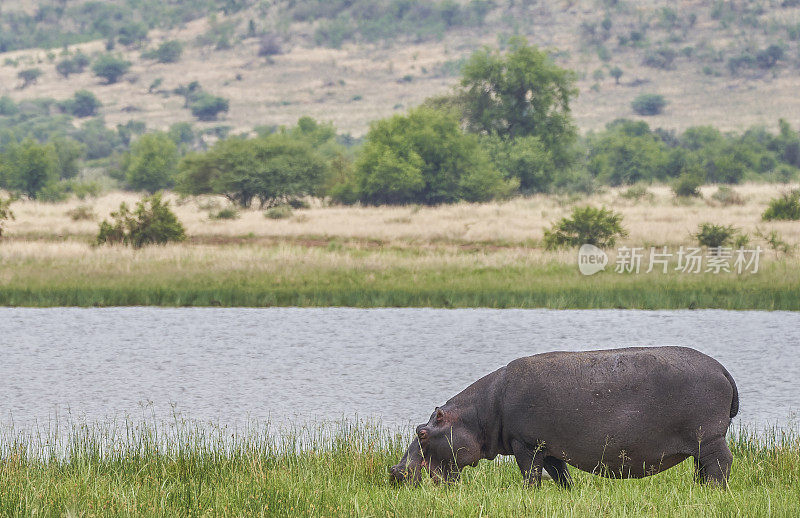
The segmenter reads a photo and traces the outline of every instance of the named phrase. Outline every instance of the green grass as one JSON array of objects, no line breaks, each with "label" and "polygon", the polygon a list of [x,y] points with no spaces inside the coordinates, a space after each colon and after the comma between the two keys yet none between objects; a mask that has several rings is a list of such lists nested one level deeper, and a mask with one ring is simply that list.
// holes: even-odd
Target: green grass
[{"label": "green grass", "polygon": [[[406,444],[405,438],[365,423],[307,427],[303,433],[268,434],[262,427],[235,434],[226,429],[209,430],[182,423],[159,427],[128,422],[115,425],[76,426],[55,446],[57,434],[45,433],[31,443],[31,435],[10,431],[0,436],[0,515],[85,516],[447,516],[797,516],[800,511],[800,441],[795,433],[775,433],[759,438],[745,433],[733,434],[730,443],[735,458],[728,490],[696,484],[693,480],[691,460],[656,476],[638,480],[610,480],[571,469],[576,485],[566,492],[548,480],[538,489],[524,487],[514,461],[482,461],[477,468],[467,468],[461,480],[449,486],[435,486],[428,478],[418,487],[396,487],[389,482],[386,468],[398,460]],[[50,446],[42,446],[42,439],[50,439]]]},{"label": "green grass", "polygon": [[609,270],[588,278],[579,274],[576,265],[564,259],[529,260],[524,254],[513,255],[506,251],[477,253],[332,247],[312,249],[293,245],[269,247],[234,246],[196,249],[183,244],[175,248],[146,251],[87,249],[85,256],[19,256],[0,253],[0,306],[239,306],[250,307],[283,306],[552,308],[617,308],[650,309],[709,308],[744,310],[800,310],[800,263],[792,260],[766,262],[758,274],[657,274],[621,275]]}]

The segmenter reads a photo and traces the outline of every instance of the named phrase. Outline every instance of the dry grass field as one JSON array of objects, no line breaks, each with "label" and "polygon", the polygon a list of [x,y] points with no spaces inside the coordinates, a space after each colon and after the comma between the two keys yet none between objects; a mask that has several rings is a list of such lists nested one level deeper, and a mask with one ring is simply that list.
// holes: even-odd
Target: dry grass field
[{"label": "dry grass field", "polygon": [[[209,218],[209,210],[229,205],[224,198],[206,197],[182,200],[173,194],[168,196],[178,217],[185,226],[191,242],[208,245],[248,242],[288,242],[313,246],[326,246],[331,240],[348,240],[361,242],[366,246],[401,246],[540,247],[543,232],[577,205],[608,206],[621,213],[630,236],[619,243],[626,246],[688,245],[696,242],[691,235],[704,222],[734,226],[751,235],[758,231],[776,230],[790,243],[800,243],[800,226],[795,222],[763,222],[761,216],[770,200],[794,186],[751,183],[733,187],[743,200],[744,204],[724,206],[712,198],[717,186],[704,186],[702,199],[678,200],[666,185],[651,186],[643,200],[630,200],[623,197],[624,189],[609,189],[587,198],[570,198],[565,196],[541,195],[481,204],[464,203],[440,206],[358,207],[325,206],[318,200],[311,200],[311,208],[296,210],[286,219],[269,219],[258,209],[243,210],[236,220],[214,220]],[[88,243],[96,235],[99,221],[105,218],[123,202],[132,207],[139,198],[135,193],[113,192],[96,199],[51,204],[21,199],[12,206],[17,219],[7,223],[6,237],[12,243],[35,241],[59,241],[67,239]],[[73,221],[67,213],[79,206],[86,206],[96,217],[92,220]]]},{"label": "dry grass field", "polygon": [[[150,32],[150,48],[171,38],[185,42],[184,58],[178,64],[160,64],[141,58],[141,50],[116,49],[135,64],[124,81],[107,87],[89,72],[61,78],[44,50],[25,50],[0,54],[0,94],[19,100],[38,97],[68,98],[78,89],[89,89],[105,103],[102,111],[109,126],[135,119],[145,121],[150,128],[163,129],[173,122],[193,120],[180,97],[165,93],[196,79],[207,91],[231,99],[231,111],[220,121],[199,126],[228,125],[236,131],[248,131],[258,125],[291,125],[303,114],[334,123],[340,131],[358,136],[365,133],[369,122],[415,106],[429,96],[446,93],[457,83],[457,77],[445,69],[484,44],[493,45],[516,33],[545,48],[556,50],[558,63],[577,72],[580,94],[572,108],[580,130],[598,129],[617,117],[635,117],[629,105],[638,93],[662,93],[670,102],[663,115],[646,118],[652,125],[679,130],[694,125],[712,124],[724,130],[738,130],[758,123],[774,127],[778,118],[788,118],[793,125],[799,124],[800,98],[795,94],[800,63],[796,42],[789,40],[785,28],[800,23],[800,7],[782,8],[779,2],[771,2],[745,26],[736,21],[727,24],[711,16],[712,2],[680,1],[619,2],[619,8],[611,12],[612,34],[602,45],[610,52],[604,61],[582,35],[586,24],[597,24],[605,17],[602,2],[591,0],[533,3],[523,15],[511,19],[500,9],[489,15],[485,27],[448,31],[441,40],[420,43],[403,39],[381,44],[346,44],[339,50],[314,45],[312,24],[300,23],[274,28],[282,35],[284,53],[269,59],[258,56],[258,38],[237,39],[230,50],[214,50],[213,46],[197,46],[197,37],[208,31],[210,21],[201,18],[174,30]],[[732,77],[726,69],[725,60],[745,48],[760,49],[773,42],[786,46],[785,59],[773,71],[751,70]],[[666,45],[679,53],[671,70],[663,70],[642,65],[647,51]],[[667,29],[660,25],[659,14],[662,7],[673,7],[683,19],[694,13],[696,21],[691,28]],[[618,45],[617,38],[647,23],[647,44],[638,48]],[[35,85],[19,90],[18,70],[35,65],[45,73]],[[77,45],[90,55],[104,51],[103,41]],[[251,11],[233,17],[241,36]],[[608,72],[617,65],[625,72],[618,86]],[[278,25],[277,19],[256,17],[261,28]],[[159,78],[164,81],[154,94],[148,92],[149,86]],[[1,65],[7,60],[20,60],[17,66]],[[226,21],[220,12],[217,21]]]}]

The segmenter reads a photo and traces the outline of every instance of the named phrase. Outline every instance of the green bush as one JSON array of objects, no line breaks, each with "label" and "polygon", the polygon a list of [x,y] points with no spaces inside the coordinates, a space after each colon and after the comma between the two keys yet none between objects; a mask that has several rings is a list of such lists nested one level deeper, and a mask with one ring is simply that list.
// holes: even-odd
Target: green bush
[{"label": "green bush", "polygon": [[19,113],[19,109],[16,103],[7,95],[3,95],[0,99],[0,116],[10,116],[15,115]]},{"label": "green bush", "polygon": [[768,207],[761,217],[766,221],[777,220],[800,220],[800,190],[792,190],[794,191],[784,193],[779,197],[771,200]]},{"label": "green bush", "polygon": [[119,210],[111,214],[112,222],[105,220],[101,223],[98,235],[96,240],[97,244],[121,244],[138,248],[151,244],[165,244],[169,242],[179,242],[185,240],[186,236],[183,226],[169,207],[169,202],[163,202],[160,194],[156,194],[138,201],[135,209],[132,213],[125,203],[121,204]]},{"label": "green bush", "polygon": [[58,157],[55,147],[52,143],[44,145],[31,139],[27,139],[21,143],[13,143],[6,147],[5,151],[0,157],[0,179],[8,190],[21,193],[32,199],[38,198],[44,193],[48,194],[52,192],[52,186],[59,180]]},{"label": "green bush", "polygon": [[550,229],[544,232],[544,242],[546,249],[552,250],[564,247],[573,247],[590,244],[600,247],[612,247],[616,242],[617,238],[627,237],[628,233],[622,226],[622,215],[614,212],[604,207],[598,208],[588,206],[574,208],[570,218],[563,218]]},{"label": "green bush", "polygon": [[97,58],[92,67],[93,73],[97,76],[105,79],[107,84],[112,84],[118,82],[121,77],[128,72],[132,63],[112,54],[105,54]]},{"label": "green bush", "polygon": [[96,115],[98,110],[102,105],[98,98],[92,93],[86,90],[80,90],[74,93],[73,98],[66,100],[58,104],[61,110],[79,118],[83,118]]},{"label": "green bush", "polygon": [[672,188],[675,195],[680,198],[695,197],[701,197],[702,195],[699,188],[703,183],[702,178],[697,174],[689,172],[685,172],[679,176],[677,180],[673,183]]},{"label": "green bush", "polygon": [[701,246],[705,246],[709,248],[718,248],[726,245],[731,244],[738,231],[734,226],[730,225],[726,226],[709,223],[701,223],[698,228],[698,232],[693,235]]},{"label": "green bush", "polygon": [[144,24],[140,22],[130,22],[118,28],[118,40],[120,44],[127,46],[136,46],[141,44],[147,40],[148,32],[148,27]]},{"label": "green bush", "polygon": [[216,120],[219,114],[224,112],[228,112],[229,108],[229,101],[224,98],[216,96],[203,92],[196,99],[189,107],[193,115],[202,121],[211,121]]},{"label": "green bush", "polygon": [[653,199],[654,195],[648,189],[646,185],[639,184],[632,186],[625,191],[619,194],[624,199],[632,200]]},{"label": "green bush", "polygon": [[668,103],[662,95],[656,94],[641,94],[634,99],[631,105],[634,112],[640,115],[647,116],[657,115],[661,113]]},{"label": "green bush", "polygon": [[677,53],[674,49],[668,48],[661,48],[647,52],[643,61],[644,65],[649,67],[662,69],[666,70],[670,70],[674,69],[674,61],[677,57]]},{"label": "green bush", "polygon": [[156,49],[144,53],[143,57],[147,59],[154,59],[161,63],[175,63],[180,60],[183,50],[183,45],[180,41],[172,40],[160,44]]},{"label": "green bush", "polygon": [[24,69],[18,73],[18,78],[24,82],[21,86],[23,89],[37,82],[39,78],[43,75],[43,71],[38,68],[32,68],[28,69]]},{"label": "green bush", "polygon": [[74,56],[60,60],[56,65],[56,71],[61,75],[66,78],[71,74],[82,73],[89,64],[89,59],[86,55],[79,51]]},{"label": "green bush", "polygon": [[279,206],[273,207],[264,212],[264,217],[271,219],[284,219],[288,218],[292,216],[293,212],[290,206],[286,205],[281,205]]},{"label": "green bush", "polygon": [[212,220],[232,220],[240,218],[240,213],[238,209],[234,207],[227,207],[216,210],[212,210],[209,214],[209,218]]}]

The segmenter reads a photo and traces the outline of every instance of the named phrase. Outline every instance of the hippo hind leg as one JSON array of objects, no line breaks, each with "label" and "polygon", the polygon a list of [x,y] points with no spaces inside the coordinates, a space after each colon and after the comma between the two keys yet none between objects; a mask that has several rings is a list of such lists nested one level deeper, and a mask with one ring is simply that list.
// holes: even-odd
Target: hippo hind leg
[{"label": "hippo hind leg", "polygon": [[512,450],[516,461],[526,483],[527,484],[535,484],[538,488],[541,484],[542,469],[545,456],[541,447],[530,447],[519,441],[514,440],[512,443]]},{"label": "hippo hind leg", "polygon": [[701,444],[698,454],[694,456],[695,472],[695,476],[698,481],[726,487],[733,460],[733,456],[728,447],[724,437],[723,437],[710,442]]},{"label": "hippo hind leg", "polygon": [[567,463],[562,460],[552,456],[545,456],[543,463],[543,467],[555,482],[560,486],[566,489],[570,488],[572,484],[572,480],[568,470]]}]

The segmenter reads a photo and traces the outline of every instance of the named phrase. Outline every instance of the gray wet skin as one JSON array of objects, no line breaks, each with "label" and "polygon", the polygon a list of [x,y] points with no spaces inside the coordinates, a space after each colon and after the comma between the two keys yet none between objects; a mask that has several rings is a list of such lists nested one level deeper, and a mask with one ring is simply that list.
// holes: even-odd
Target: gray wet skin
[{"label": "gray wet skin", "polygon": [[638,478],[659,473],[693,456],[697,480],[726,485],[733,458],[725,439],[732,418],[738,413],[738,392],[732,377],[718,361],[693,349],[681,347],[647,347],[584,352],[553,352],[520,358],[475,382],[434,411],[427,423],[417,426],[416,437],[399,463],[389,468],[392,481],[418,483],[426,470],[436,481],[454,482],[463,468],[500,455],[514,456],[526,482],[540,485],[543,468],[563,488],[571,486],[567,464],[594,474],[620,478]]}]

